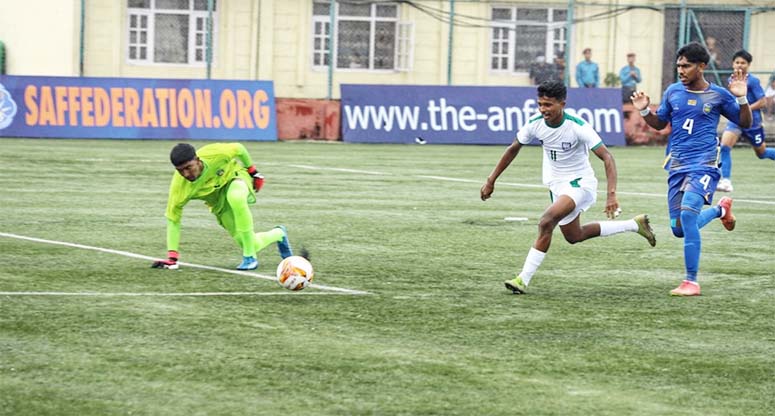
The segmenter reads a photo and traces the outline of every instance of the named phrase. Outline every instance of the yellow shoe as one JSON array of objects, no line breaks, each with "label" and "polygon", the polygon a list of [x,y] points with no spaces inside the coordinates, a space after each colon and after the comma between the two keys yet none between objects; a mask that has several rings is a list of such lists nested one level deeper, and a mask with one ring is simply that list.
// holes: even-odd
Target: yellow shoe
[{"label": "yellow shoe", "polygon": [[637,233],[647,239],[647,240],[652,247],[654,247],[656,243],[656,239],[652,229],[650,225],[650,221],[647,214],[640,214],[632,219],[637,223],[638,227]]},{"label": "yellow shoe", "polygon": [[511,280],[508,280],[504,282],[506,288],[510,290],[515,294],[525,294],[526,292],[527,285],[525,285],[520,275]]}]

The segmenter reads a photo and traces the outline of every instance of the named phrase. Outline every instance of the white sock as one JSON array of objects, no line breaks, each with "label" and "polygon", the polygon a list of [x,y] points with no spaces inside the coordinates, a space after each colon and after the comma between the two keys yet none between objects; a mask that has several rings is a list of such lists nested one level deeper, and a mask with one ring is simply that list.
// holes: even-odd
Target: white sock
[{"label": "white sock", "polygon": [[541,264],[546,254],[545,252],[542,252],[532,247],[531,248],[524,263],[522,271],[518,274],[521,276],[523,283],[527,286],[532,278],[533,275]]},{"label": "white sock", "polygon": [[620,221],[599,221],[600,229],[600,236],[605,237],[611,235],[629,231],[632,232],[637,232],[638,228],[638,224],[632,219],[628,220]]}]

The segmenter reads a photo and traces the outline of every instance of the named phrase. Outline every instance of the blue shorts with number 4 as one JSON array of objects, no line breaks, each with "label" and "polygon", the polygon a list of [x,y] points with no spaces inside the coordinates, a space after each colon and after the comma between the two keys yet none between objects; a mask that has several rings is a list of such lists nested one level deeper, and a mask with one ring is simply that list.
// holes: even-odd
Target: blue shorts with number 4
[{"label": "blue shorts with number 4", "polygon": [[670,218],[673,219],[680,216],[682,198],[685,192],[693,192],[701,195],[704,199],[706,206],[711,204],[718,180],[720,179],[720,172],[718,168],[704,167],[700,169],[687,171],[677,171],[671,172],[668,178],[668,201]]},{"label": "blue shorts with number 4", "polygon": [[729,131],[739,136],[745,137],[754,147],[759,147],[763,144],[765,140],[765,136],[764,129],[762,126],[744,129],[732,122],[728,122],[725,131]]}]

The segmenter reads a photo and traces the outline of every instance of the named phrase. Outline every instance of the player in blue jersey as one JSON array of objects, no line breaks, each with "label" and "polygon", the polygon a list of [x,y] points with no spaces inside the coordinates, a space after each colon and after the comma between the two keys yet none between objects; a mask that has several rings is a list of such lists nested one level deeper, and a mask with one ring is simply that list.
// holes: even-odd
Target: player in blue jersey
[{"label": "player in blue jersey", "polygon": [[721,165],[722,177],[717,186],[717,191],[732,192],[731,171],[732,165],[731,150],[741,136],[745,137],[751,144],[758,158],[775,160],[775,149],[766,149],[765,134],[762,124],[761,108],[765,107],[767,102],[764,91],[758,78],[747,72],[753,57],[750,53],[744,50],[740,50],[733,55],[733,68],[742,70],[743,76],[747,76],[747,97],[753,117],[753,124],[751,128],[744,129],[733,122],[728,122],[721,140]]},{"label": "player in blue jersey", "polygon": [[661,103],[655,115],[649,111],[650,98],[643,91],[633,93],[632,101],[648,125],[657,130],[665,128],[669,123],[671,127],[668,146],[669,152],[666,164],[668,171],[668,204],[672,231],[675,236],[684,239],[684,255],[686,276],[682,283],[669,293],[678,296],[696,296],[701,294],[697,278],[701,248],[700,229],[715,218],[720,218],[723,225],[729,231],[734,229],[736,220],[732,212],[732,198],[722,197],[718,204],[708,209],[702,209],[704,205],[710,205],[720,176],[718,165],[718,142],[716,130],[721,115],[743,128],[750,128],[753,117],[746,97],[747,87],[741,68],[735,68],[728,90],[704,80],[704,71],[710,59],[708,52],[700,43],[692,42],[679,49],[676,63],[679,82],[670,85],[663,94]]}]

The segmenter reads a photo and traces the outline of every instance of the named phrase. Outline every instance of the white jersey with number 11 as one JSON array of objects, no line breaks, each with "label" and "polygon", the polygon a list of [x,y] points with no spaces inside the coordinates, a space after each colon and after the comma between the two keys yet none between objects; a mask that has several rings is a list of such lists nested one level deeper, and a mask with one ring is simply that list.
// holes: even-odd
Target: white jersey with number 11
[{"label": "white jersey with number 11", "polygon": [[523,144],[529,144],[535,139],[539,140],[544,150],[543,173],[543,183],[547,186],[557,182],[573,180],[582,177],[594,177],[594,171],[589,161],[589,149],[593,150],[604,143],[595,130],[586,121],[563,112],[563,119],[559,125],[551,126],[540,115],[533,118],[517,133],[517,140]]}]

